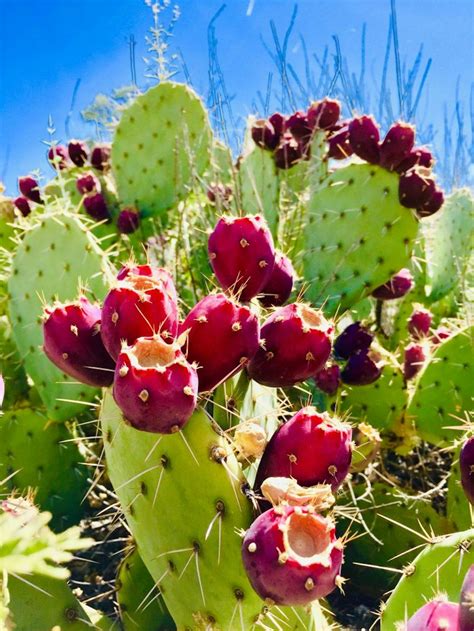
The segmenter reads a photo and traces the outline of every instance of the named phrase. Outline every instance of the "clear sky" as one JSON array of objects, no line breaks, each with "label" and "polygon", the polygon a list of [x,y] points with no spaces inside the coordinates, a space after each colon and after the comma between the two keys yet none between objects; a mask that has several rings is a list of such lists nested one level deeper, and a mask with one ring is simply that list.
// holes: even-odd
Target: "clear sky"
[{"label": "clear sky", "polygon": [[[65,120],[70,109],[73,90],[78,78],[80,84],[70,123],[71,136],[92,135],[93,131],[81,124],[80,111],[93,101],[94,95],[131,83],[129,37],[135,37],[138,85],[145,86],[143,57],[146,53],[145,36],[152,23],[150,8],[141,0],[0,0],[0,179],[6,182],[9,194],[15,194],[16,177],[36,168],[48,171],[44,158],[45,148],[40,142],[47,138],[48,117],[52,115],[58,140],[66,141]],[[420,106],[426,119],[440,127],[444,103],[453,107],[457,81],[460,76],[460,103],[468,114],[470,85],[473,79],[473,0],[397,0],[399,38],[402,57],[412,65],[420,44],[424,43],[423,64],[432,57],[426,92]],[[265,93],[269,71],[278,74],[264,42],[274,51],[270,21],[274,22],[281,39],[289,23],[295,3],[285,0],[229,0],[215,24],[220,62],[235,116],[242,117],[252,111],[258,89]],[[352,69],[358,74],[363,23],[367,24],[367,81],[379,80],[384,57],[390,8],[390,0],[299,0],[296,21],[288,47],[288,61],[304,75],[302,37],[310,54],[321,55],[327,43],[331,56],[334,50],[333,34],[338,35],[343,53]],[[208,24],[223,3],[219,0],[180,0],[181,15],[174,30],[172,47],[181,51],[195,88],[206,97],[208,90]],[[389,78],[390,86],[395,89],[395,75],[392,63]]]}]

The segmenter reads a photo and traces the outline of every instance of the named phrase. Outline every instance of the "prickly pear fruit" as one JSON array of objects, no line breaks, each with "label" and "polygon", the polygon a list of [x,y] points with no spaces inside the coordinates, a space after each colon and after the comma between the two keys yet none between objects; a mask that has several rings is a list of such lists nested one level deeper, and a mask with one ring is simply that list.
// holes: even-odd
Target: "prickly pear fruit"
[{"label": "prickly pear fruit", "polygon": [[91,217],[97,221],[110,220],[110,213],[104,196],[100,193],[94,193],[89,195],[84,198],[83,203],[85,209],[87,213]]},{"label": "prickly pear fruit", "polygon": [[285,131],[290,132],[295,139],[304,143],[307,143],[311,138],[313,126],[308,119],[306,113],[298,111],[288,117],[285,122]]},{"label": "prickly pear fruit", "polygon": [[266,119],[258,119],[252,126],[251,130],[252,140],[260,147],[272,151],[277,147],[280,137],[280,132],[276,130],[270,121]]},{"label": "prickly pear fruit", "polygon": [[423,147],[417,147],[410,152],[396,167],[396,171],[401,174],[405,173],[414,167],[419,166],[427,168],[432,168],[434,161],[431,151]]},{"label": "prickly pear fruit", "polygon": [[412,337],[416,339],[420,339],[427,336],[429,333],[433,317],[432,313],[428,310],[421,307],[416,307],[413,311],[408,321],[408,330]]},{"label": "prickly pear fruit", "polygon": [[334,353],[338,358],[347,359],[352,355],[359,351],[368,349],[373,341],[373,335],[364,327],[362,325],[360,321],[356,321],[345,328],[343,332],[337,337],[334,343]]},{"label": "prickly pear fruit", "polygon": [[83,174],[77,178],[76,182],[76,186],[77,190],[81,195],[85,195],[91,193],[101,193],[101,184],[99,180],[93,172],[89,172]]},{"label": "prickly pear fruit", "polygon": [[260,302],[267,307],[283,305],[290,297],[294,281],[296,274],[292,264],[289,258],[277,250],[275,256],[275,263],[270,278],[261,290]]},{"label": "prickly pear fruit", "polygon": [[459,611],[459,606],[457,603],[447,602],[443,600],[432,600],[419,609],[406,623],[405,631],[458,631]]},{"label": "prickly pear fruit", "polygon": [[275,261],[275,254],[272,237],[264,219],[258,215],[241,217],[221,217],[209,238],[208,245],[209,258],[214,272],[219,282],[224,289],[232,291],[241,301],[248,301],[259,293],[271,277]]},{"label": "prickly pear fruit", "polygon": [[101,319],[101,313],[100,308],[92,304],[84,297],[80,297],[76,302],[65,304],[59,304],[45,310],[46,318],[43,325],[44,343],[44,352],[52,362],[65,373],[88,385],[97,386],[108,386],[112,383],[115,364],[105,349],[100,335]]},{"label": "prickly pear fruit", "polygon": [[24,197],[33,202],[39,204],[43,203],[40,192],[38,183],[36,179],[30,176],[23,176],[18,179],[18,186],[21,193]]},{"label": "prickly pear fruit", "polygon": [[459,631],[472,631],[474,628],[474,563],[468,570],[465,577],[461,590],[460,606],[459,611]]},{"label": "prickly pear fruit", "polygon": [[415,137],[415,132],[414,127],[404,122],[399,122],[391,126],[380,146],[380,165],[390,170],[396,170],[400,163],[408,157],[414,145]]},{"label": "prickly pear fruit", "polygon": [[413,288],[414,284],[412,275],[408,269],[404,268],[392,277],[389,281],[373,290],[372,296],[380,300],[391,300],[400,298],[406,295]]},{"label": "prickly pear fruit", "polygon": [[380,158],[379,141],[380,138],[378,126],[372,116],[362,116],[352,120],[349,124],[349,139],[351,147],[356,155],[367,162],[377,164]]},{"label": "prickly pear fruit", "polygon": [[161,282],[169,296],[175,303],[178,303],[178,297],[174,282],[172,277],[168,270],[146,264],[142,265],[125,265],[122,267],[117,275],[117,280],[123,280],[128,277],[139,276],[151,277],[153,280]]},{"label": "prickly pear fruit", "polygon": [[104,171],[108,167],[110,159],[111,152],[111,148],[109,144],[98,144],[93,147],[90,158],[91,165],[97,170]]},{"label": "prickly pear fruit", "polygon": [[442,325],[434,330],[431,338],[432,344],[436,346],[440,344],[445,340],[449,339],[454,333],[448,328]]},{"label": "prickly pear fruit", "polygon": [[198,386],[198,379],[196,369],[188,363],[177,343],[168,344],[158,335],[148,337],[141,337],[131,346],[124,345],[117,360],[113,392],[115,400],[130,424],[138,430],[167,434],[179,431],[191,416],[196,406]]},{"label": "prickly pear fruit", "polygon": [[405,348],[404,355],[403,372],[406,380],[410,380],[418,374],[422,368],[427,358],[426,350],[424,344],[415,343],[411,343]]},{"label": "prickly pear fruit", "polygon": [[376,381],[381,375],[384,363],[377,352],[365,349],[358,352],[350,356],[344,368],[341,372],[341,379],[345,384],[357,386],[368,385]]},{"label": "prickly pear fruit", "polygon": [[432,215],[439,211],[442,206],[444,202],[444,195],[443,191],[439,187],[435,187],[432,193],[427,200],[422,203],[422,205],[416,208],[416,213],[419,218],[427,217]]},{"label": "prickly pear fruit", "polygon": [[64,170],[69,168],[72,166],[67,149],[64,145],[51,146],[48,152],[48,160],[53,168],[53,169],[58,170]]},{"label": "prickly pear fruit", "polygon": [[353,149],[350,143],[350,135],[348,126],[345,126],[331,134],[328,139],[328,154],[330,158],[338,159],[339,160],[347,158],[353,154]]},{"label": "prickly pear fruit", "polygon": [[218,294],[206,296],[193,307],[180,327],[180,333],[187,334],[183,347],[187,360],[198,365],[199,388],[200,392],[212,390],[220,383],[243,368],[248,361],[257,351],[259,343],[259,327],[257,318],[248,307],[239,305],[223,294]]},{"label": "prickly pear fruit", "polygon": [[280,169],[288,169],[295,165],[299,161],[303,158],[305,152],[303,144],[296,139],[291,133],[285,132],[281,138],[278,146],[275,150],[273,156],[276,167]]},{"label": "prickly pear fruit", "polygon": [[327,366],[318,372],[314,378],[316,385],[321,391],[331,396],[336,393],[340,384],[340,368],[336,363],[331,365]]},{"label": "prickly pear fruit", "polygon": [[104,344],[111,356],[116,359],[120,351],[122,341],[132,344],[140,337],[148,337],[158,334],[170,343],[176,337],[178,328],[178,311],[176,302],[171,298],[163,283],[150,276],[130,274],[117,282],[116,286],[111,289],[103,302],[101,333]]},{"label": "prickly pear fruit", "polygon": [[139,228],[140,222],[140,217],[139,213],[136,209],[130,208],[126,208],[121,210],[117,219],[117,227],[120,233],[125,234],[130,234],[134,232]]},{"label": "prickly pear fruit", "polygon": [[250,377],[261,384],[273,387],[288,387],[314,376],[325,364],[330,354],[333,325],[325,319],[322,312],[314,310],[302,303],[293,303],[286,306],[277,308],[265,322],[261,330],[261,341],[259,349],[248,365],[247,369]]},{"label": "prickly pear fruit", "polygon": [[29,202],[27,198],[22,196],[15,198],[14,203],[15,207],[17,208],[23,217],[27,217],[31,212],[31,207]]},{"label": "prickly pear fruit", "polygon": [[350,426],[325,412],[319,414],[314,407],[303,408],[275,432],[265,450],[258,469],[255,485],[258,489],[267,477],[293,477],[301,486],[312,486],[316,484],[331,484],[334,491],[338,488],[348,473],[351,462],[351,445],[352,431]]},{"label": "prickly pear fruit", "polygon": [[89,149],[87,145],[84,141],[78,140],[71,140],[68,144],[68,154],[71,161],[77,166],[81,167],[85,164],[88,159],[89,155]]},{"label": "prickly pear fruit", "polygon": [[243,541],[242,550],[243,562],[252,586],[259,595],[268,602],[283,605],[303,605],[327,595],[335,589],[343,558],[343,547],[341,541],[336,539],[334,525],[332,521],[316,513],[309,507],[296,507],[283,505],[275,509],[270,509],[258,517],[247,531]]},{"label": "prickly pear fruit", "polygon": [[420,208],[431,198],[435,191],[435,184],[433,179],[429,176],[429,172],[425,169],[416,167],[401,175],[399,183],[399,200],[402,205],[408,208]]},{"label": "prickly pear fruit", "polygon": [[464,492],[469,502],[474,506],[474,437],[470,437],[463,445],[460,452],[460,460],[461,482]]},{"label": "prickly pear fruit", "polygon": [[312,127],[318,129],[328,129],[336,124],[340,115],[340,105],[339,101],[327,98],[325,98],[319,101],[312,103],[307,112],[307,119]]}]

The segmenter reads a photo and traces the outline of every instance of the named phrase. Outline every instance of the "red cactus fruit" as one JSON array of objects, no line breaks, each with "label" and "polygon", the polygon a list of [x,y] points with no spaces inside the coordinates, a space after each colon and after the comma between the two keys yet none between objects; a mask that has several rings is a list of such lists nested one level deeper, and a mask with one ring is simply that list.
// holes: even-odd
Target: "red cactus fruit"
[{"label": "red cactus fruit", "polygon": [[312,103],[307,112],[307,119],[312,127],[318,129],[328,129],[336,124],[340,115],[340,103],[336,100],[330,99],[326,97],[323,100]]},{"label": "red cactus fruit", "polygon": [[117,227],[119,232],[123,234],[130,234],[135,232],[139,228],[140,224],[140,216],[139,211],[133,208],[126,208],[121,210],[117,219]]},{"label": "red cactus fruit", "polygon": [[287,117],[278,112],[273,113],[268,119],[277,134],[280,135],[283,133],[285,122]]},{"label": "red cactus fruit", "polygon": [[134,343],[139,337],[149,337],[157,334],[170,343],[176,338],[178,327],[178,311],[177,304],[170,295],[161,281],[149,276],[130,274],[120,281],[108,293],[103,304],[101,333],[104,344],[111,356],[117,358],[123,341],[130,345]]},{"label": "red cactus fruit", "polygon": [[188,360],[198,365],[199,391],[209,391],[244,367],[250,358],[257,352],[259,341],[259,327],[257,318],[248,307],[239,305],[225,295],[221,293],[205,297],[194,306],[180,327],[181,334],[187,333],[183,348]]},{"label": "red cactus fruit", "polygon": [[416,209],[416,215],[420,218],[430,216],[434,214],[440,210],[444,202],[444,195],[443,191],[439,187],[435,187],[431,195],[421,206]]},{"label": "red cactus fruit", "polygon": [[422,607],[410,618],[406,624],[405,631],[458,631],[459,611],[459,606],[457,603],[447,602],[443,600],[436,599],[427,603]]},{"label": "red cactus fruit", "polygon": [[269,120],[265,119],[257,119],[252,126],[251,131],[252,138],[258,146],[264,149],[272,151],[276,148],[279,142],[281,130],[277,131]]},{"label": "red cactus fruit", "polygon": [[357,321],[352,324],[348,325],[340,335],[336,339],[334,343],[334,352],[337,357],[343,359],[347,359],[353,354],[361,350],[365,350],[369,348],[373,340],[374,336],[362,325],[360,321]]},{"label": "red cactus fruit", "polygon": [[157,281],[161,282],[169,296],[177,305],[178,301],[178,296],[173,279],[170,273],[164,268],[155,267],[147,264],[141,265],[130,265],[132,264],[123,266],[117,275],[117,280],[122,280],[132,276],[141,276],[150,277]]},{"label": "red cactus fruit", "polygon": [[431,312],[421,307],[416,307],[412,313],[408,321],[408,332],[416,339],[420,339],[427,336],[429,333],[433,317]]},{"label": "red cactus fruit", "polygon": [[341,380],[346,384],[356,386],[368,385],[376,381],[381,375],[384,363],[378,353],[365,349],[358,352],[350,356],[344,368],[341,372]]},{"label": "red cactus fruit", "polygon": [[415,343],[411,343],[405,348],[404,355],[404,361],[403,370],[406,381],[407,380],[414,378],[421,370],[427,358],[426,350],[424,344]]},{"label": "red cactus fruit", "polygon": [[414,145],[415,137],[415,128],[407,123],[399,122],[391,126],[380,146],[380,165],[389,170],[396,170],[398,166],[404,159],[408,157]]},{"label": "red cactus fruit", "polygon": [[81,195],[85,195],[91,193],[101,193],[101,185],[100,181],[93,172],[88,172],[79,176],[76,181],[76,189]]},{"label": "red cactus fruit", "polygon": [[379,141],[380,137],[379,130],[375,120],[372,116],[362,116],[349,122],[349,138],[352,149],[356,155],[367,162],[377,164],[380,158]]},{"label": "red cactus fruit", "polygon": [[329,519],[317,514],[311,507],[283,505],[260,514],[247,531],[243,541],[242,550],[243,563],[252,586],[263,600],[280,605],[305,605],[312,601],[326,596],[334,590],[339,581],[339,575],[343,559],[343,543],[336,538],[334,523]]},{"label": "red cactus fruit", "polygon": [[313,127],[305,112],[297,111],[286,119],[284,127],[286,131],[290,132],[295,139],[307,142],[311,138]]},{"label": "red cactus fruit", "polygon": [[138,430],[167,434],[179,431],[191,416],[196,406],[198,386],[198,379],[196,369],[188,363],[177,343],[167,344],[159,335],[138,338],[132,346],[124,345],[118,357],[114,380],[113,394],[127,421]]},{"label": "red cactus fruit", "polygon": [[45,310],[45,320],[43,324],[44,352],[53,363],[65,373],[83,383],[94,386],[108,386],[112,383],[115,364],[107,352],[103,344],[100,333],[101,323],[101,312],[99,307],[90,303],[85,297],[80,297],[77,301],[65,304],[59,304]]},{"label": "red cactus fruit", "polygon": [[408,208],[412,208],[417,209],[422,207],[433,195],[435,191],[435,181],[429,176],[429,172],[425,169],[416,167],[401,175],[399,182],[399,200],[402,205]]},{"label": "red cactus fruit", "polygon": [[446,327],[441,325],[436,329],[433,332],[431,339],[432,344],[436,346],[440,344],[451,337],[453,333],[451,330]]},{"label": "red cactus fruit", "polygon": [[84,141],[78,140],[71,140],[68,145],[68,154],[71,161],[77,166],[81,167],[85,164],[89,157],[89,149],[87,145]]},{"label": "red cactus fruit", "polygon": [[27,217],[31,212],[31,207],[29,202],[27,198],[20,196],[21,197],[17,197],[14,201],[14,205],[19,211],[23,217]]},{"label": "red cactus fruit", "polygon": [[267,446],[261,459],[256,478],[255,488],[259,489],[265,479],[271,477],[292,477],[302,486],[311,486],[322,483],[331,484],[334,491],[339,487],[349,471],[352,451],[351,445],[352,431],[350,426],[325,412],[319,414],[315,408],[309,406],[302,409],[276,431]]},{"label": "red cactus fruit", "polygon": [[474,564],[470,566],[467,572],[461,589],[461,593],[459,615],[459,631],[472,631],[474,628]]},{"label": "red cactus fruit", "polygon": [[282,136],[278,145],[273,154],[275,164],[278,169],[289,169],[304,157],[306,149],[302,142],[298,141],[291,133],[286,132]]},{"label": "red cactus fruit", "polygon": [[93,193],[84,197],[83,202],[84,208],[89,216],[98,221],[110,220],[110,213],[104,196],[100,193]]},{"label": "red cactus fruit", "polygon": [[277,250],[275,256],[275,262],[271,276],[261,291],[260,301],[265,307],[277,306],[281,306],[287,301],[291,294],[296,273],[289,258]]},{"label": "red cactus fruit", "polygon": [[340,384],[340,367],[336,364],[332,364],[319,371],[314,378],[317,388],[323,392],[331,396],[337,392]]},{"label": "red cactus fruit", "polygon": [[461,483],[465,494],[469,502],[474,506],[474,437],[471,437],[466,440],[461,449],[460,458]]},{"label": "red cactus fruit", "polygon": [[431,152],[429,149],[422,147],[415,148],[397,165],[395,169],[398,173],[403,174],[416,166],[420,166],[429,169],[433,166],[434,160]]},{"label": "red cactus fruit", "polygon": [[30,176],[23,176],[18,179],[18,187],[22,195],[29,200],[35,203],[39,204],[43,203],[40,192],[38,183],[36,179]]},{"label": "red cactus fruit", "polygon": [[208,245],[209,258],[214,272],[220,284],[225,290],[229,290],[243,302],[248,301],[259,293],[271,277],[275,261],[275,254],[272,237],[264,219],[260,215],[242,217],[221,217],[209,238]]},{"label": "red cactus fruit", "polygon": [[380,300],[391,300],[400,298],[404,296],[413,289],[414,283],[411,272],[407,269],[403,268],[388,281],[382,285],[373,290],[372,296]]},{"label": "red cactus fruit", "polygon": [[72,163],[70,160],[67,148],[63,145],[51,146],[48,152],[48,160],[53,168],[56,170],[64,170],[72,167]]},{"label": "red cactus fruit", "polygon": [[350,142],[350,134],[348,126],[345,126],[330,135],[327,141],[328,143],[328,154],[330,158],[341,160],[353,155],[353,149]]},{"label": "red cactus fruit", "polygon": [[108,167],[110,159],[111,152],[111,148],[110,144],[104,144],[97,144],[93,147],[90,158],[90,162],[93,167],[98,170],[103,171]]},{"label": "red cactus fruit", "polygon": [[333,329],[332,324],[326,320],[321,312],[312,309],[308,306],[300,303],[293,303],[286,306],[277,308],[265,322],[261,330],[261,341],[259,349],[248,365],[247,369],[250,377],[261,384],[273,387],[288,387],[314,376],[325,364],[330,354]]}]

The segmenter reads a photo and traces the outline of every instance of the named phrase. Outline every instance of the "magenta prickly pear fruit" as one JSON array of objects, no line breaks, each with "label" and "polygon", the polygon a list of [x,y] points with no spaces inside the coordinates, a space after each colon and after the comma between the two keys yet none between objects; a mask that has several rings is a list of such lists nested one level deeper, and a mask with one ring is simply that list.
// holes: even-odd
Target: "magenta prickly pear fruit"
[{"label": "magenta prickly pear fruit", "polygon": [[180,327],[181,334],[186,334],[183,349],[188,360],[198,366],[199,392],[209,391],[244,367],[251,357],[256,353],[259,346],[259,327],[257,318],[248,307],[239,305],[222,293],[205,297],[194,306]]},{"label": "magenta prickly pear fruit", "polygon": [[252,125],[251,132],[252,138],[258,146],[264,149],[272,151],[277,147],[280,139],[281,130],[277,131],[269,120],[263,119],[259,119]]},{"label": "magenta prickly pear fruit", "polygon": [[474,628],[474,564],[470,566],[467,572],[461,589],[461,593],[459,615],[459,631],[472,631]]},{"label": "magenta prickly pear fruit", "polygon": [[400,176],[399,184],[399,200],[402,205],[408,208],[421,208],[434,195],[435,189],[435,185],[434,181],[430,176],[426,169],[420,168],[414,168]]},{"label": "magenta prickly pear fruit", "polygon": [[428,336],[430,329],[433,317],[432,313],[426,309],[418,307],[412,313],[408,321],[408,332],[416,339],[421,339],[424,337]]},{"label": "magenta prickly pear fruit", "polygon": [[400,163],[408,156],[413,148],[415,139],[415,128],[407,123],[399,122],[391,126],[380,146],[380,165],[390,170],[395,170]]},{"label": "magenta prickly pear fruit", "polygon": [[77,166],[81,167],[85,164],[88,159],[89,155],[89,149],[87,145],[84,141],[78,140],[71,140],[68,145],[68,154],[71,161]]},{"label": "magenta prickly pear fruit", "polygon": [[48,152],[48,159],[52,167],[56,170],[64,170],[69,168],[73,165],[70,160],[67,148],[63,145],[51,146]]},{"label": "magenta prickly pear fruit", "polygon": [[288,387],[314,376],[325,364],[330,354],[333,328],[332,324],[325,319],[322,312],[314,310],[302,303],[293,303],[286,306],[277,308],[265,322],[261,330],[261,341],[258,351],[248,365],[247,370],[250,377],[261,384],[273,387]]},{"label": "magenta prickly pear fruit", "polygon": [[124,346],[118,357],[114,380],[113,394],[127,421],[138,430],[167,434],[179,431],[191,416],[196,406],[198,386],[198,379],[196,369],[188,363],[177,343],[168,344],[162,340],[160,336],[138,338],[132,346]]},{"label": "magenta prickly pear fruit", "polygon": [[451,337],[453,333],[451,330],[444,326],[440,326],[434,330],[431,339],[432,344],[436,346],[440,344]]},{"label": "magenta prickly pear fruit", "polygon": [[83,383],[94,386],[108,386],[112,383],[115,364],[105,349],[100,335],[101,321],[101,312],[99,307],[90,303],[85,297],[80,297],[78,301],[66,304],[59,304],[45,310],[45,320],[43,324],[44,346],[45,353],[52,362],[65,373]]},{"label": "magenta prickly pear fruit", "polygon": [[404,355],[404,361],[403,370],[406,381],[415,377],[420,372],[427,358],[426,349],[422,344],[416,343],[411,343],[405,348]]},{"label": "magenta prickly pear fruit", "polygon": [[424,202],[421,206],[416,209],[416,213],[419,218],[430,216],[434,214],[440,210],[444,202],[444,193],[440,188],[436,187],[435,188],[428,200]]},{"label": "magenta prickly pear fruit", "polygon": [[103,171],[108,167],[110,159],[111,152],[111,148],[110,144],[98,144],[93,147],[90,157],[90,162],[93,167],[98,170]]},{"label": "magenta prickly pear fruit", "polygon": [[90,193],[101,193],[101,184],[98,178],[92,172],[88,172],[78,177],[76,181],[76,188],[78,192],[82,195],[86,195]]},{"label": "magenta prickly pear fruit", "polygon": [[443,600],[434,600],[429,602],[419,609],[407,622],[404,631],[458,631],[459,611],[459,606],[457,603],[447,602]]},{"label": "magenta prickly pear fruit", "polygon": [[403,268],[386,283],[373,290],[372,296],[380,300],[391,300],[400,298],[404,296],[412,290],[414,284],[412,275],[408,269]]},{"label": "magenta prickly pear fruit", "polygon": [[305,112],[297,111],[286,119],[285,124],[285,130],[291,133],[295,139],[306,142],[311,138],[313,127]]},{"label": "magenta prickly pear fruit", "polygon": [[243,563],[252,586],[262,599],[269,603],[280,605],[304,605],[330,594],[340,582],[339,576],[343,559],[343,546],[341,541],[336,539],[334,523],[329,519],[318,514],[310,507],[281,505],[258,516],[247,531],[243,541],[242,550]]},{"label": "magenta prickly pear fruit", "polygon": [[93,193],[84,197],[83,204],[86,211],[88,215],[97,221],[110,220],[110,213],[104,196],[100,193]]},{"label": "magenta prickly pear fruit", "polygon": [[352,149],[356,155],[367,162],[377,164],[380,158],[379,139],[380,139],[379,130],[374,118],[371,116],[362,116],[349,122],[349,138]]},{"label": "magenta prickly pear fruit", "polygon": [[275,131],[279,136],[283,133],[284,128],[286,119],[287,117],[278,112],[273,113],[268,119]]},{"label": "magenta prickly pear fruit", "polygon": [[384,363],[381,359],[378,353],[365,349],[358,352],[350,356],[344,368],[341,373],[341,379],[345,384],[357,386],[369,385],[374,382],[380,377]]},{"label": "magenta prickly pear fruit", "polygon": [[323,100],[312,103],[307,112],[307,119],[312,127],[318,129],[328,129],[337,123],[340,115],[340,105],[339,101],[325,98]]},{"label": "magenta prickly pear fruit", "polygon": [[161,282],[172,301],[177,304],[178,302],[178,296],[172,276],[165,268],[160,268],[145,264],[143,265],[127,265],[123,266],[117,275],[117,280],[123,280],[128,277],[139,276],[143,276],[152,278],[155,281]]},{"label": "magenta prickly pear fruit", "polygon": [[18,186],[21,193],[24,197],[33,202],[39,204],[43,203],[40,192],[38,183],[36,179],[30,176],[25,176],[18,179]]},{"label": "magenta prickly pear fruit", "polygon": [[403,174],[416,166],[420,166],[429,169],[433,166],[434,160],[431,151],[423,147],[417,147],[410,152],[396,167],[395,169],[398,173]]},{"label": "magenta prickly pear fruit", "polygon": [[273,153],[275,165],[280,169],[289,169],[295,164],[303,158],[305,151],[301,142],[294,138],[292,134],[285,132],[283,135],[278,146]]},{"label": "magenta prickly pear fruit", "polygon": [[23,217],[27,217],[31,212],[31,207],[29,202],[27,198],[21,196],[16,198],[13,202],[15,206],[19,211]]},{"label": "magenta prickly pear fruit", "polygon": [[274,433],[263,454],[256,477],[255,488],[259,489],[265,479],[271,477],[292,477],[302,486],[312,486],[316,484],[330,484],[333,490],[337,489],[347,475],[351,462],[352,449],[351,445],[352,431],[350,426],[325,412],[319,414],[314,407],[304,407]]},{"label": "magenta prickly pear fruit", "polygon": [[326,367],[319,371],[314,378],[317,388],[323,392],[331,396],[337,392],[340,384],[340,369],[337,364],[333,364]]},{"label": "magenta prickly pear fruit", "polygon": [[119,232],[123,234],[130,234],[135,232],[139,228],[140,224],[140,218],[139,211],[133,208],[126,208],[121,210],[117,219],[117,227]]},{"label": "magenta prickly pear fruit", "polygon": [[461,449],[460,456],[460,461],[461,481],[464,492],[469,502],[474,506],[474,437],[467,439]]},{"label": "magenta prickly pear fruit", "polygon": [[209,237],[208,250],[211,265],[220,284],[225,290],[229,290],[243,302],[247,302],[261,291],[270,278],[272,273],[275,261],[275,254],[272,237],[264,219],[260,215],[250,216],[242,217],[222,217]]},{"label": "magenta prickly pear fruit", "polygon": [[348,127],[347,125],[329,136],[328,141],[328,154],[330,158],[341,160],[353,155],[353,149],[350,143],[350,135]]},{"label": "magenta prickly pear fruit", "polygon": [[287,301],[291,294],[296,273],[289,258],[277,250],[275,256],[275,262],[271,276],[261,291],[260,302],[266,307],[277,306],[281,306]]},{"label": "magenta prickly pear fruit", "polygon": [[139,337],[148,337],[158,334],[166,341],[170,343],[176,338],[178,327],[178,310],[177,305],[166,289],[163,283],[153,277],[142,275],[129,274],[121,280],[110,291],[103,302],[101,333],[104,344],[111,356],[116,359],[120,351],[123,340],[131,346]]},{"label": "magenta prickly pear fruit", "polygon": [[347,359],[353,354],[361,350],[365,350],[369,348],[373,340],[374,336],[364,327],[362,325],[360,321],[356,321],[345,328],[343,332],[337,337],[334,343],[334,353],[338,358]]}]

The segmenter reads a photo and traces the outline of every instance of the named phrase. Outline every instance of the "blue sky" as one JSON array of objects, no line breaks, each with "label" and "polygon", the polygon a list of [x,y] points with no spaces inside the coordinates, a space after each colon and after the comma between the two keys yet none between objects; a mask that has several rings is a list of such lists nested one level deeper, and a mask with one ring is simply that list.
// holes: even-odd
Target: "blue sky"
[{"label": "blue sky", "polygon": [[[145,86],[143,57],[146,53],[145,36],[151,25],[151,12],[142,0],[0,0],[0,179],[5,180],[9,194],[15,194],[17,176],[37,168],[48,172],[41,140],[47,139],[48,116],[52,115],[58,140],[66,140],[65,124],[76,80],[81,81],[70,125],[72,136],[92,135],[93,131],[81,124],[80,111],[90,103],[97,92],[105,92],[130,83],[130,69],[128,39],[132,34],[137,42],[136,57],[138,84]],[[420,108],[426,118],[440,127],[444,101],[453,106],[457,78],[461,77],[460,94],[463,107],[468,108],[470,83],[473,78],[473,3],[469,0],[397,0],[398,26],[402,56],[413,62],[420,43],[424,43],[424,63],[431,56],[432,64],[425,93]],[[216,23],[219,57],[236,118],[250,113],[257,90],[265,91],[269,71],[276,71],[261,39],[271,46],[270,19],[274,21],[281,38],[289,23],[294,4],[286,0],[229,0]],[[367,23],[367,77],[379,77],[384,56],[390,7],[390,0],[300,0],[293,35],[288,46],[288,60],[302,73],[303,54],[299,36],[303,36],[309,52],[320,55],[326,43],[334,49],[332,35],[338,34],[344,54],[352,67],[358,71],[362,26]],[[175,28],[172,45],[180,48],[196,89],[205,96],[208,88],[208,60],[207,31],[210,20],[224,3],[220,0],[180,0],[181,17]],[[395,75],[392,68],[389,79],[394,90]]]}]

